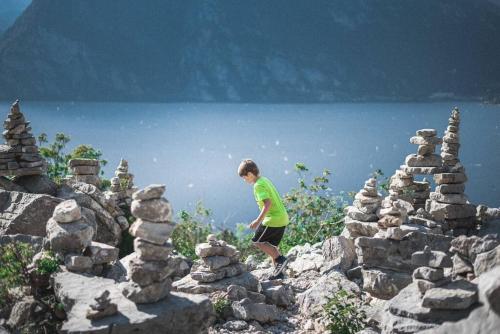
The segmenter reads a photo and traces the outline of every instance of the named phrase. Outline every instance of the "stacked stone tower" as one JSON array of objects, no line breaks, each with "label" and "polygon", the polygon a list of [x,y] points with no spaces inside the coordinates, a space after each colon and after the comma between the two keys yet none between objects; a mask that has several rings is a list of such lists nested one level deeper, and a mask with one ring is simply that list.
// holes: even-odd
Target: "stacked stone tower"
[{"label": "stacked stone tower", "polygon": [[133,181],[134,177],[133,174],[129,173],[128,162],[122,158],[115,172],[115,176],[111,180],[111,185],[109,190],[108,195],[114,199],[120,207],[130,207],[132,200],[132,194],[137,191],[137,187],[134,186]]},{"label": "stacked stone tower", "polygon": [[153,303],[165,298],[171,290],[172,277],[175,273],[175,267],[171,261],[170,255],[173,248],[168,241],[175,225],[172,221],[172,209],[170,203],[162,196],[165,190],[165,185],[151,185],[133,194],[133,201],[131,207],[131,211],[136,220],[129,230],[131,235],[135,237],[134,244],[135,255],[130,260],[127,273],[131,282],[124,283],[123,294],[128,298],[136,303]]},{"label": "stacked stone tower", "polygon": [[405,164],[401,166],[401,170],[409,174],[434,174],[442,170],[442,161],[440,156],[434,153],[436,145],[442,144],[442,139],[436,136],[438,132],[434,129],[422,129],[416,131],[416,136],[410,138],[410,143],[413,144],[418,145],[418,149],[417,154],[411,154],[406,157]]},{"label": "stacked stone tower", "polygon": [[25,116],[20,112],[19,100],[16,100],[12,105],[7,118],[4,122],[4,128],[3,135],[7,145],[0,145],[0,176],[12,176],[35,175],[43,174],[46,170],[46,161],[39,155],[35,137],[31,133],[30,122],[26,121]]}]

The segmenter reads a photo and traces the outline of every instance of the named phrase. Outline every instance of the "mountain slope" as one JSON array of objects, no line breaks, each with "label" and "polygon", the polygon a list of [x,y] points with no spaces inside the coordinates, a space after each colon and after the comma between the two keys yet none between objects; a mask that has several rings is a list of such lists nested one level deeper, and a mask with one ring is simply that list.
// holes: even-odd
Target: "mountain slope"
[{"label": "mountain slope", "polygon": [[477,97],[500,92],[500,45],[494,40],[500,33],[500,9],[487,1],[455,0],[392,1],[388,0],[317,0],[313,3],[302,0],[255,0],[251,1],[215,0],[147,0],[139,2],[132,0],[35,0],[0,41],[0,99],[11,99],[18,96],[25,99],[196,101],[248,101],[255,102],[365,100],[420,100],[435,96]]}]

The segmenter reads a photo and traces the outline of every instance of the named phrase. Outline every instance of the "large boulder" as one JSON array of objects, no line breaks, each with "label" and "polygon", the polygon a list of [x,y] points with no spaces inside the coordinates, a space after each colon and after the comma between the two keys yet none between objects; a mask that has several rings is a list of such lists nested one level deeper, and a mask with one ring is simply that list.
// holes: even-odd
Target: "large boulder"
[{"label": "large boulder", "polygon": [[477,255],[474,264],[474,270],[476,277],[492,269],[496,266],[500,265],[500,246],[497,247],[487,252]]},{"label": "large boulder", "polygon": [[0,190],[0,235],[9,234],[27,234],[42,237],[46,235],[46,223],[52,215],[54,209],[62,200],[49,195],[37,194],[32,194],[13,191],[12,192]]},{"label": "large boulder", "polygon": [[323,245],[323,256],[325,261],[329,261],[334,262],[339,264],[342,270],[350,269],[356,257],[355,247],[353,241],[343,236],[335,236],[326,240]]},{"label": "large boulder", "polygon": [[59,254],[66,254],[74,252],[74,253],[79,254],[87,247],[91,244],[94,233],[93,227],[86,222],[83,218],[77,221],[67,224],[61,224],[57,222],[51,217],[47,223],[47,238],[49,239],[51,250]]},{"label": "large boulder", "polygon": [[248,298],[246,298],[240,301],[236,301],[232,303],[232,307],[233,313],[237,319],[240,319],[248,321],[251,320],[255,320],[261,323],[265,323],[274,321],[279,319],[280,315],[275,305],[270,305],[263,303],[255,303]]},{"label": "large boulder", "polygon": [[321,276],[318,280],[316,280],[310,288],[304,292],[298,295],[297,299],[301,313],[307,316],[311,316],[320,313],[323,309],[323,307],[327,302],[329,298],[342,289],[357,294],[361,293],[359,287],[353,282],[349,281],[343,273],[339,271],[333,271],[325,275]]},{"label": "large boulder", "polygon": [[14,178],[13,182],[18,185],[24,188],[27,192],[37,194],[45,194],[53,196],[56,196],[58,187],[56,183],[51,180],[47,175],[26,175],[24,176],[18,176]]},{"label": "large boulder", "polygon": [[386,300],[390,299],[397,295],[402,289],[412,283],[412,276],[408,273],[392,271],[393,270],[371,268],[369,269],[362,269],[363,285],[363,290],[370,293],[374,297]]},{"label": "large boulder", "polygon": [[[137,305],[123,295],[119,285],[114,280],[98,277],[93,277],[67,272],[55,274],[54,281],[54,289],[57,299],[62,303],[67,314],[67,320],[62,324],[61,333],[118,333],[122,334],[143,333],[204,333],[213,322],[214,318],[213,306],[207,296],[199,295],[193,295],[175,292],[171,293],[167,298],[155,303]],[[114,315],[98,320],[90,320],[86,318],[86,313],[90,304],[94,303],[94,299],[105,290],[109,291],[112,302],[118,305],[118,313]]]}]

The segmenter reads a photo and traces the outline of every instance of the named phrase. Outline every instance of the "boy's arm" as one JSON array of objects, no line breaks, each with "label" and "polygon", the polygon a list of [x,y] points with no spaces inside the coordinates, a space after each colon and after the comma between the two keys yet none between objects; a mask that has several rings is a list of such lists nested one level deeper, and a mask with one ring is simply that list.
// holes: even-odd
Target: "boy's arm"
[{"label": "boy's arm", "polygon": [[271,205],[271,200],[268,198],[267,198],[263,200],[263,207],[259,215],[249,226],[252,229],[257,229],[257,228],[261,223],[264,220],[265,216],[269,210]]}]

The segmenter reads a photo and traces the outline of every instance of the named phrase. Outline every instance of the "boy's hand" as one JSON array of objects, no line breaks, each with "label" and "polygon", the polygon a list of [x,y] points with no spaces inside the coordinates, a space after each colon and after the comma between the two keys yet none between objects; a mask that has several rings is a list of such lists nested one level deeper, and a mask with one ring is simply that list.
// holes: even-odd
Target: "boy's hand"
[{"label": "boy's hand", "polygon": [[258,225],[259,227],[260,222],[258,220],[254,220],[253,222],[249,224],[249,228],[251,229],[255,229],[253,230],[257,229]]}]

